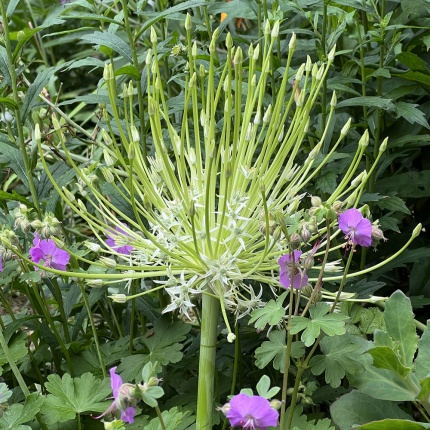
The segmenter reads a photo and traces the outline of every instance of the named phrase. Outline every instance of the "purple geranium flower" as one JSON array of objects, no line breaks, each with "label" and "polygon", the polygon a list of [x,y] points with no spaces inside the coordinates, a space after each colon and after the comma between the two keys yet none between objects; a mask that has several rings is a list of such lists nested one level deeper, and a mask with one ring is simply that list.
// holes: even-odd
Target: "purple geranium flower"
[{"label": "purple geranium flower", "polygon": [[264,430],[270,426],[276,426],[278,421],[278,412],[270,406],[270,404],[268,400],[260,396],[250,396],[242,393],[233,397],[230,402],[230,408],[226,415],[229,420],[232,427],[240,426],[243,429],[251,430],[256,429]]},{"label": "purple geranium flower", "polygon": [[110,406],[103,414],[99,416],[93,418],[98,419],[104,417],[107,413],[116,411],[117,410],[121,410],[121,420],[125,422],[130,424],[134,422],[134,417],[136,413],[136,409],[132,406],[127,406],[130,404],[135,404],[133,397],[130,393],[130,388],[134,388],[132,384],[123,384],[122,378],[115,373],[117,367],[115,367],[110,369],[111,381],[111,386],[113,393],[114,400]]},{"label": "purple geranium flower", "polygon": [[[130,237],[130,235],[120,227],[116,226],[114,231],[109,231],[110,234],[106,234],[107,240],[106,238],[106,243],[110,248],[118,253],[122,254],[129,255],[133,249],[134,249],[132,245],[127,244],[127,237]],[[125,227],[129,227],[125,224],[124,225]]]},{"label": "purple geranium flower", "polygon": [[2,256],[0,253],[0,272],[4,271],[3,270],[3,267]]},{"label": "purple geranium flower", "polygon": [[368,219],[364,218],[360,211],[354,208],[352,208],[347,210],[343,213],[339,214],[339,227],[342,231],[348,238],[349,242],[360,245],[365,247],[369,247],[372,242],[372,224]]},{"label": "purple geranium flower", "polygon": [[[308,283],[308,277],[304,269],[299,267],[300,259],[302,252],[296,250],[293,252],[294,258],[294,265],[293,262],[293,258],[291,254],[286,254],[282,256],[277,260],[280,266],[280,282],[284,287],[289,288],[291,285],[292,274],[293,276],[293,288],[300,289]],[[294,274],[291,272],[294,268]]]},{"label": "purple geranium flower", "polygon": [[55,243],[52,239],[48,239],[40,240],[40,236],[36,235],[35,236],[33,243],[34,246],[29,250],[30,255],[33,262],[38,263],[42,261],[44,266],[56,269],[65,271],[70,258],[70,256],[68,252],[57,247]]}]

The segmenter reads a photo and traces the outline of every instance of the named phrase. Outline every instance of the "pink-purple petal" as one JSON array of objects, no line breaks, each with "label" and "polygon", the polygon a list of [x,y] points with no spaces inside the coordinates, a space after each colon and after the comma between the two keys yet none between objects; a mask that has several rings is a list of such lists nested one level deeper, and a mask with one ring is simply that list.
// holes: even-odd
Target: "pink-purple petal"
[{"label": "pink-purple petal", "polygon": [[278,421],[278,412],[271,407],[268,400],[260,396],[250,396],[242,393],[233,397],[230,402],[230,408],[227,413],[227,417],[229,420],[232,427],[240,426],[244,429],[250,429],[257,428],[264,429],[270,426],[276,426]]},{"label": "pink-purple petal", "polygon": [[118,374],[117,376],[116,371],[117,367],[114,367],[110,369],[111,382],[111,386],[115,400],[117,399],[119,389],[123,382],[122,383],[122,379]]},{"label": "pink-purple petal", "polygon": [[136,413],[136,409],[133,407],[128,407],[125,411],[121,411],[121,419],[125,422],[130,424],[134,422],[134,417]]}]

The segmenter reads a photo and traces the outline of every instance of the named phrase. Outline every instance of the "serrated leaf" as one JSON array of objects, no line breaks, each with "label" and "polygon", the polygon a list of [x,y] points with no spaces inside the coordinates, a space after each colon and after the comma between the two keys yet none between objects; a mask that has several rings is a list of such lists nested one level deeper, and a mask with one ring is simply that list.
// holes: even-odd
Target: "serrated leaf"
[{"label": "serrated leaf", "polygon": [[404,102],[396,102],[396,108],[397,114],[396,118],[402,117],[412,124],[417,123],[425,128],[430,129],[430,127],[426,119],[426,114],[416,107],[420,105]]},{"label": "serrated leaf", "polygon": [[267,325],[274,326],[278,324],[282,319],[285,315],[285,310],[283,306],[283,302],[288,294],[288,290],[278,297],[276,301],[275,300],[271,300],[262,308],[257,309],[251,312],[251,317],[249,321],[249,325],[255,322],[254,327],[260,330],[264,330]]},{"label": "serrated leaf", "polygon": [[17,430],[31,429],[31,427],[21,425],[33,420],[36,415],[40,410],[41,406],[44,402],[44,398],[37,393],[33,393],[27,396],[24,404],[14,404],[9,407],[5,413],[1,416],[0,421],[0,429]]},{"label": "serrated leaf", "polygon": [[61,379],[59,375],[53,374],[49,375],[45,386],[49,393],[44,402],[42,413],[47,424],[53,424],[57,422],[64,422],[75,418],[78,413],[91,412],[103,412],[106,408],[106,403],[104,401],[112,392],[108,378],[102,379],[96,379],[92,373],[85,373],[81,377],[73,378],[66,372]]},{"label": "serrated leaf", "polygon": [[[27,341],[26,337],[24,333],[21,334],[8,345],[9,353],[15,362],[19,361],[20,359],[24,357],[28,354]],[[2,347],[0,347],[0,367],[8,363],[6,356]]]},{"label": "serrated leaf", "polygon": [[9,66],[7,51],[1,44],[0,46],[0,71],[3,77],[3,79],[1,83],[0,82],[0,87],[6,86],[11,84],[11,77],[10,73]]},{"label": "serrated leaf", "polygon": [[430,170],[422,170],[420,171],[412,171],[405,173],[397,174],[394,181],[392,177],[378,179],[376,186],[377,191],[383,194],[396,194],[401,197],[410,198],[418,198],[430,196],[430,188],[428,185],[430,182]]},{"label": "serrated leaf", "polygon": [[362,333],[367,334],[374,334],[375,330],[384,328],[385,324],[384,315],[380,309],[375,307],[371,307],[369,308],[362,308],[359,319],[359,327]]},{"label": "serrated leaf", "polygon": [[405,367],[411,367],[417,347],[418,339],[414,322],[414,316],[409,298],[406,297],[402,291],[398,290],[394,293],[393,293],[385,305],[384,317],[386,324],[386,331],[390,337],[399,343],[399,350],[401,362]]},{"label": "serrated leaf", "polygon": [[387,369],[392,371],[398,375],[402,377],[406,377],[410,372],[411,368],[406,367],[400,362],[399,358],[394,351],[390,347],[386,346],[379,346],[368,351],[369,355],[373,356],[373,366],[378,368]]},{"label": "serrated leaf", "polygon": [[24,121],[30,111],[36,104],[40,102],[39,97],[40,93],[54,74],[63,68],[67,67],[72,61],[53,67],[48,68],[39,73],[29,87],[24,98],[23,103],[21,107],[21,116]]},{"label": "serrated leaf", "polygon": [[325,381],[334,388],[339,387],[343,378],[348,373],[357,373],[364,370],[363,364],[359,361],[361,352],[365,346],[364,340],[358,337],[346,334],[341,336],[325,337],[321,340],[320,345],[322,351],[324,355],[313,356],[309,363],[311,370],[314,375],[319,375],[325,372]]},{"label": "serrated leaf", "polygon": [[309,308],[311,318],[309,319],[305,317],[296,316],[291,319],[290,326],[290,330],[291,334],[296,334],[303,330],[304,330],[301,336],[301,339],[306,346],[311,346],[322,331],[329,336],[340,335],[344,334],[346,332],[345,325],[345,321],[349,319],[349,317],[341,314],[333,313],[328,314],[330,307],[328,304],[321,302]]},{"label": "serrated leaf", "polygon": [[191,326],[180,321],[176,321],[172,323],[168,317],[163,317],[156,320],[154,324],[153,332],[147,334],[147,336],[141,339],[149,351],[147,354],[139,354],[127,357],[123,359],[118,369],[124,380],[141,382],[142,374],[141,376],[142,369],[147,362],[157,363],[156,372],[161,372],[161,366],[165,366],[171,363],[177,363],[182,359],[183,355],[181,351],[183,345],[180,343],[186,339],[186,334],[190,331]]},{"label": "serrated leaf", "polygon": [[82,41],[83,40],[95,45],[105,46],[111,49],[128,61],[129,63],[133,63],[132,54],[131,49],[128,44],[115,34],[106,32],[101,32],[97,31],[92,34],[87,34],[80,37]]},{"label": "serrated leaf", "polygon": [[25,165],[21,151],[15,147],[0,141],[0,163],[4,163],[10,167],[16,174],[23,183],[28,190],[28,186],[29,188],[27,174],[25,169]]},{"label": "serrated leaf", "polygon": [[410,214],[410,211],[407,207],[404,201],[400,198],[396,196],[387,196],[376,203],[378,207],[382,209],[386,209],[395,212],[400,212],[408,214]]},{"label": "serrated leaf", "polygon": [[395,106],[391,100],[392,99],[385,99],[381,97],[375,96],[363,96],[359,97],[355,97],[349,98],[338,103],[336,107],[339,108],[343,107],[360,106],[364,106],[377,108],[390,111],[395,111]]},{"label": "serrated leaf", "polygon": [[[165,430],[184,430],[188,428],[194,421],[195,424],[195,417],[190,416],[190,411],[180,412],[176,406],[168,411],[163,411],[161,415],[165,426]],[[161,430],[160,421],[158,418],[155,418],[150,421],[150,423],[144,426],[145,430]]]},{"label": "serrated leaf", "polygon": [[318,179],[316,186],[321,192],[330,194],[336,189],[337,185],[337,175],[336,173],[332,171],[328,171],[321,175]]},{"label": "serrated leaf", "polygon": [[[256,361],[256,366],[261,369],[267,366],[273,360],[273,367],[282,373],[284,372],[284,368],[286,349],[286,334],[282,331],[273,331],[268,335],[269,341],[262,342],[262,345],[256,349],[255,353]],[[304,346],[302,342],[297,341],[292,343],[291,356],[294,358],[301,358],[304,354]]]},{"label": "serrated leaf", "polygon": [[358,425],[386,418],[394,418],[405,419],[410,418],[408,414],[398,407],[396,403],[382,400],[377,400],[358,391],[354,390],[349,393],[344,395],[334,402],[330,407],[331,417],[340,430],[350,430],[354,425]]}]

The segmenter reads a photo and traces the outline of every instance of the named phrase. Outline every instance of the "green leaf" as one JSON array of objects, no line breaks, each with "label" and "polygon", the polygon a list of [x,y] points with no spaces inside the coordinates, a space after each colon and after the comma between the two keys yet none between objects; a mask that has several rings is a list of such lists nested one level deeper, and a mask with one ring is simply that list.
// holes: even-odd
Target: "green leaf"
[{"label": "green leaf", "polygon": [[412,124],[417,123],[425,128],[430,129],[430,127],[426,119],[426,114],[417,108],[418,104],[415,104],[403,102],[396,102],[396,108],[397,114],[396,118],[402,117]]},{"label": "green leaf", "polygon": [[418,338],[414,321],[414,316],[409,298],[406,297],[402,291],[398,290],[394,293],[393,293],[385,305],[384,317],[386,324],[386,329],[389,336],[399,343],[399,351],[402,364],[406,367],[412,367],[413,359],[417,348]]},{"label": "green leaf", "polygon": [[421,387],[420,391],[417,396],[417,398],[420,402],[424,403],[428,403],[430,395],[430,377],[427,377],[420,381],[420,387]]},{"label": "green leaf", "polygon": [[385,369],[380,369],[368,364],[365,371],[358,374],[353,374],[348,377],[351,384],[356,387],[362,392],[376,399],[394,401],[413,401],[418,393],[419,392],[411,389],[412,384],[408,379],[402,378],[392,371]]},{"label": "green leaf", "polygon": [[24,98],[23,103],[21,107],[21,116],[24,122],[29,112],[36,104],[40,102],[39,97],[40,93],[55,73],[71,64],[72,61],[53,67],[48,68],[39,73],[29,87]]},{"label": "green leaf", "polygon": [[191,325],[178,321],[171,323],[170,317],[165,316],[154,321],[154,330],[141,339],[149,351],[147,354],[140,354],[127,357],[123,359],[118,369],[124,380],[131,381],[141,382],[141,376],[142,369],[147,362],[157,363],[156,372],[161,372],[161,366],[165,366],[171,363],[178,363],[183,357],[181,350],[183,346],[180,342],[186,340],[186,334],[191,330]]},{"label": "green leaf", "polygon": [[354,428],[360,430],[419,430],[426,429],[430,428],[430,424],[420,423],[410,420],[385,419],[384,420],[372,422]]},{"label": "green leaf", "polygon": [[29,188],[28,179],[22,154],[20,150],[13,146],[0,141],[0,163],[4,163],[8,165],[16,174],[23,183],[27,189]]},{"label": "green leaf", "polygon": [[407,207],[403,199],[393,195],[394,196],[386,196],[382,199],[378,201],[376,203],[378,207],[382,209],[386,209],[395,212],[400,212],[408,214],[410,214],[410,210]]},{"label": "green leaf", "polygon": [[367,348],[367,342],[362,338],[348,334],[340,336],[324,337],[319,344],[324,355],[313,356],[309,363],[311,371],[314,375],[319,375],[325,372],[325,381],[334,388],[339,387],[343,378],[347,373],[352,374],[365,370],[363,364],[359,361],[361,357],[361,353]]},{"label": "green leaf", "polygon": [[344,334],[346,332],[345,325],[345,320],[349,320],[349,317],[341,314],[328,313],[330,306],[326,303],[320,302],[315,305],[310,307],[310,314],[311,318],[309,319],[305,317],[297,316],[293,317],[290,323],[291,328],[290,329],[291,334],[296,334],[303,330],[304,330],[301,336],[301,340],[304,342],[305,346],[311,346],[322,331],[329,336],[340,335]]},{"label": "green leaf", "polygon": [[102,412],[107,408],[105,398],[112,394],[109,379],[96,379],[92,373],[85,373],[80,377],[72,379],[69,374],[64,374],[61,379],[59,375],[53,374],[49,375],[45,386],[49,393],[43,405],[42,412],[44,419],[48,425],[73,419],[79,414],[86,412]]},{"label": "green leaf", "polygon": [[33,420],[36,415],[40,410],[41,406],[45,399],[37,393],[32,393],[26,397],[24,404],[15,403],[10,406],[0,419],[0,429],[17,430],[31,429],[31,427],[21,425]]},{"label": "green leaf", "polygon": [[273,397],[280,391],[280,387],[276,387],[270,388],[271,383],[270,379],[267,375],[263,375],[260,379],[256,386],[256,388],[258,395],[267,399],[271,399]]},{"label": "green leaf", "polygon": [[355,425],[365,424],[372,421],[380,420],[386,418],[406,419],[410,418],[408,414],[398,407],[396,403],[382,400],[377,400],[358,391],[354,390],[349,393],[341,397],[332,404],[330,408],[331,416],[335,424],[342,430],[350,430]]},{"label": "green leaf", "polygon": [[[262,343],[260,347],[256,349],[255,353],[256,361],[256,366],[261,369],[265,367],[273,360],[273,367],[283,373],[284,371],[284,367],[286,351],[286,335],[284,331],[272,331],[268,336],[269,340]],[[302,342],[298,341],[292,343],[291,356],[294,358],[301,358],[304,354],[304,346]]]},{"label": "green leaf", "polygon": [[33,207],[33,203],[28,200],[28,199],[24,197],[19,194],[14,190],[10,193],[3,191],[0,190],[0,200],[11,201],[19,201],[23,203],[28,207]]},{"label": "green leaf", "polygon": [[338,108],[345,107],[349,107],[364,106],[377,108],[390,111],[395,111],[395,106],[391,100],[392,99],[385,99],[381,97],[373,96],[363,96],[359,97],[355,97],[349,98],[338,103],[336,107]]},{"label": "green leaf", "polygon": [[367,351],[373,358],[373,366],[379,368],[391,370],[401,377],[405,377],[411,372],[411,368],[406,367],[401,363],[399,358],[394,351],[390,347],[386,346],[380,346]]},{"label": "green leaf", "polygon": [[87,34],[80,37],[80,39],[88,42],[95,45],[105,46],[111,49],[117,53],[125,59],[130,63],[133,63],[132,53],[131,49],[128,44],[115,34],[106,32],[101,32],[97,31],[92,34]]},{"label": "green leaf", "polygon": [[418,343],[418,353],[414,365],[414,374],[420,381],[430,375],[430,321],[428,321],[425,329]]},{"label": "green leaf", "polygon": [[[24,357],[28,354],[27,339],[24,333],[21,333],[18,337],[14,338],[8,345],[9,353],[15,362],[19,361],[20,359]],[[0,347],[0,371],[2,366],[8,363],[8,359],[7,359],[5,354],[3,348]]]},{"label": "green leaf", "polygon": [[285,315],[285,310],[283,306],[283,302],[288,294],[288,290],[278,297],[276,301],[271,300],[263,307],[255,310],[251,312],[251,317],[249,321],[249,325],[255,322],[254,326],[259,330],[264,330],[267,325],[274,326],[278,324],[282,319]]},{"label": "green leaf", "polygon": [[396,54],[396,59],[412,70],[417,71],[427,72],[428,68],[426,62],[422,60],[419,56],[411,52],[400,52],[397,56]]},{"label": "green leaf", "polygon": [[330,194],[336,189],[337,183],[336,178],[337,180],[337,175],[336,173],[332,171],[328,171],[319,177],[316,186],[321,192]]},{"label": "green leaf", "polygon": [[10,76],[8,57],[6,49],[1,45],[0,46],[0,71],[3,77],[3,79],[1,83],[0,82],[0,87],[6,86],[11,84],[11,74]]},{"label": "green leaf", "polygon": [[[184,430],[190,427],[191,424],[195,423],[195,417],[191,416],[191,411],[180,412],[176,406],[168,411],[163,411],[161,415],[165,426],[165,430]],[[145,430],[161,430],[160,420],[157,418],[155,418],[150,421],[150,423],[144,426]]]},{"label": "green leaf", "polygon": [[8,387],[4,382],[0,383],[0,404],[3,403],[4,403],[11,397],[12,393],[12,391],[10,391]]}]

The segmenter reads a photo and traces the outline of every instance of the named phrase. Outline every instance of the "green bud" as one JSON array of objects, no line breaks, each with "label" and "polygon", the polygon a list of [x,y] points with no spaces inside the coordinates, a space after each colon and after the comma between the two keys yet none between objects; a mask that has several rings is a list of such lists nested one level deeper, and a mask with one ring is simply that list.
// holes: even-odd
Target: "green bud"
[{"label": "green bud", "polygon": [[388,141],[388,137],[386,137],[383,141],[381,145],[380,144],[379,152],[385,152],[385,151],[387,147]]},{"label": "green bud", "polygon": [[294,51],[296,47],[296,34],[293,32],[292,36],[289,43],[289,51]]},{"label": "green bud", "polygon": [[192,21],[191,17],[189,13],[187,13],[184,26],[187,32],[189,32],[192,28]]},{"label": "green bud", "polygon": [[230,32],[228,33],[227,34],[225,43],[227,48],[230,49],[233,47],[233,40]]},{"label": "green bud", "polygon": [[280,21],[279,20],[275,21],[275,22],[271,32],[271,37],[274,39],[278,37],[279,33]]},{"label": "green bud", "polygon": [[234,66],[236,67],[238,65],[242,64],[243,60],[243,53],[241,48],[239,47],[238,47],[234,56]]},{"label": "green bud", "polygon": [[336,45],[334,45],[334,46],[330,52],[329,51],[328,57],[327,57],[330,62],[334,60],[336,49]]},{"label": "green bud", "polygon": [[260,46],[261,45],[257,44],[254,50],[253,55],[253,60],[258,60],[260,50]]},{"label": "green bud", "polygon": [[105,81],[113,80],[115,78],[114,75],[113,66],[110,62],[109,64],[105,64],[104,68],[103,77]]},{"label": "green bud", "polygon": [[152,49],[148,49],[146,56],[146,60],[145,61],[147,66],[149,66],[151,64],[152,60]]},{"label": "green bud", "polygon": [[111,258],[106,258],[108,257],[101,256],[99,259],[101,264],[102,264],[106,267],[111,268],[115,268],[117,264],[115,260]]},{"label": "green bud", "polygon": [[266,20],[265,24],[264,33],[266,36],[270,35],[271,31],[271,28],[269,20]]},{"label": "green bud", "polygon": [[41,136],[40,127],[38,123],[36,123],[35,126],[34,136],[36,141],[39,143],[41,142]]},{"label": "green bud", "polygon": [[367,147],[369,143],[369,134],[368,130],[365,130],[364,134],[362,136],[359,141],[359,146]]},{"label": "green bud", "polygon": [[422,229],[422,225],[420,222],[414,229],[412,235],[412,237],[417,237],[420,233]]},{"label": "green bud", "polygon": [[152,26],[151,25],[150,32],[150,40],[153,45],[155,45],[157,42],[157,34],[154,27]]},{"label": "green bud", "polygon": [[333,92],[333,95],[331,100],[330,105],[332,108],[335,108],[337,104],[337,99],[336,92]]},{"label": "green bud", "polygon": [[341,136],[344,136],[348,134],[351,124],[352,118],[349,118],[347,122],[343,127],[341,130]]}]

